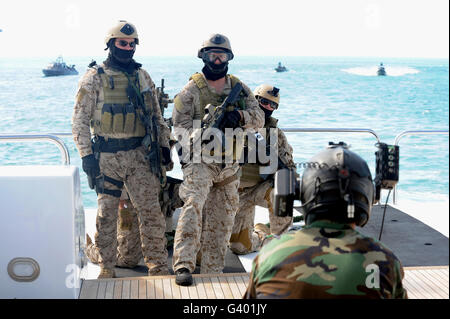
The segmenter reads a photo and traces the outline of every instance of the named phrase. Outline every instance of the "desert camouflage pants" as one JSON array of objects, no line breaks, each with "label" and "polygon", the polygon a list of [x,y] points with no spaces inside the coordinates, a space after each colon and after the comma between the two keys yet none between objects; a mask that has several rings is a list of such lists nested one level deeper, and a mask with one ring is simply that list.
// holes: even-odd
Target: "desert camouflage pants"
[{"label": "desert camouflage pants", "polygon": [[[142,253],[138,219],[136,211],[129,200],[125,199],[121,199],[118,211],[119,217],[117,223],[117,240],[118,244],[117,249],[116,266],[123,267],[132,268],[138,265],[143,256]],[[87,246],[85,251],[86,255],[92,263],[98,264],[100,259],[99,250],[95,244],[91,244]]]},{"label": "desert camouflage pants", "polygon": [[237,254],[247,254],[256,251],[260,249],[264,238],[267,234],[254,229],[255,205],[261,206],[269,209],[270,231],[273,235],[289,227],[292,222],[292,217],[278,217],[273,214],[273,190],[271,181],[266,181],[262,183],[249,188],[239,189],[239,209],[237,210],[230,240],[230,249]]},{"label": "desert camouflage pants", "polygon": [[[142,253],[150,274],[154,275],[163,274],[168,274],[166,241],[165,234],[165,217],[161,211],[159,200],[160,183],[158,178],[150,172],[148,163],[145,159],[144,149],[140,147],[133,150],[114,153],[100,153],[100,169],[102,173],[111,178],[122,181],[133,205],[136,208]],[[117,225],[119,198],[108,194],[98,194],[98,207],[96,223],[97,229],[95,237],[95,242],[99,252],[99,265],[105,268],[112,268],[116,265],[117,243]],[[106,181],[104,188],[117,191],[118,187]]]},{"label": "desert camouflage pants", "polygon": [[[117,235],[118,244],[117,249],[116,265],[120,267],[132,268],[137,266],[140,261],[143,257],[142,253],[138,219],[137,214],[130,200],[125,189],[122,193],[118,210]],[[173,212],[176,208],[182,207],[183,203],[179,197],[178,193],[180,184],[177,183],[173,184],[168,183],[161,193],[160,198],[160,205],[162,210],[166,217],[166,225],[172,227],[171,221]],[[86,255],[92,263],[98,264],[100,259],[98,247],[93,242],[89,245],[87,245],[85,251]],[[171,232],[172,228],[166,230],[166,232]]]},{"label": "desert camouflage pants", "polygon": [[238,165],[228,166],[224,168],[218,164],[190,163],[183,168],[184,180],[180,187],[179,194],[184,203],[178,222],[174,242],[173,267],[174,271],[184,267],[193,272],[195,268],[197,253],[201,254],[200,273],[221,273],[225,263],[225,256],[232,229],[235,213],[238,207],[239,198],[238,193],[239,179],[233,179],[239,169]]}]

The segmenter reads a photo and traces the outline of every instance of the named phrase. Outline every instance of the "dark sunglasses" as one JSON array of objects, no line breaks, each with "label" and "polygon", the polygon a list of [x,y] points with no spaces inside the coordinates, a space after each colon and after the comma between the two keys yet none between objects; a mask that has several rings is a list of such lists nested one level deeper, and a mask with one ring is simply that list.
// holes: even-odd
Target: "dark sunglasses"
[{"label": "dark sunglasses", "polygon": [[278,108],[278,104],[274,102],[264,98],[260,98],[259,101],[261,104],[265,105],[269,105],[271,108],[276,109]]},{"label": "dark sunglasses", "polygon": [[117,42],[120,46],[125,47],[128,45],[132,48],[135,48],[136,44],[136,42],[135,41],[129,42],[124,40],[120,40],[116,42],[117,45]]}]

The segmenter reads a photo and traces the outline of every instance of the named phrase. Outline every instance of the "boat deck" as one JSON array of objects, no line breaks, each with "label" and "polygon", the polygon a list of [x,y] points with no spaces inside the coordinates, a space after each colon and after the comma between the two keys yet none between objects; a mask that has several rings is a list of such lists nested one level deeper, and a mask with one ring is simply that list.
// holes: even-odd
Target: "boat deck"
[{"label": "boat deck", "polygon": [[[189,287],[178,286],[175,282],[175,276],[133,277],[123,278],[88,280],[84,280],[81,288],[80,299],[241,299],[246,289],[249,278],[249,273],[229,273],[220,275],[204,274],[193,274],[194,284]],[[427,267],[405,267],[405,276],[403,283],[410,299],[449,299],[449,266],[443,266]]]}]

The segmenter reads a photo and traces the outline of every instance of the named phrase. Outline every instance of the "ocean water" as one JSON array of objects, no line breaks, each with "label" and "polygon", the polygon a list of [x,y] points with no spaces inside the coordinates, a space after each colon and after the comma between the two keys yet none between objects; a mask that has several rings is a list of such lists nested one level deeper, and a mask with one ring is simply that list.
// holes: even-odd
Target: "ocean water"
[{"label": "ocean water", "polygon": [[[270,83],[280,88],[281,99],[279,108],[274,114],[278,119],[281,128],[362,128],[373,129],[384,143],[393,144],[396,136],[405,130],[449,130],[449,60],[422,59],[387,59],[382,60],[370,58],[278,57],[237,57],[230,63],[229,72],[237,76],[253,89],[262,83]],[[54,57],[32,59],[0,58],[0,133],[44,133],[71,132],[71,118],[77,85],[92,57],[65,57],[67,64],[75,64],[81,75],[43,78],[42,70]],[[418,135],[405,137],[400,141],[400,180],[398,185],[399,201],[449,201],[449,146],[448,135]],[[288,140],[294,149],[295,162],[304,162],[327,145],[329,141],[345,141],[368,162],[374,175],[376,140],[372,135],[343,133],[287,133]],[[167,92],[172,98],[184,86],[190,75],[202,68],[202,62],[194,57],[140,57],[135,57],[150,74],[157,85],[164,78]],[[58,149],[50,143],[8,143],[0,142],[0,165],[59,164],[62,160]],[[89,190],[85,174],[81,170],[82,194],[85,207],[96,207],[95,191]],[[70,152],[71,164],[81,167],[81,161],[71,137],[63,138]],[[377,65],[381,62],[385,64],[388,77],[376,77]],[[289,72],[277,73],[273,69],[280,60],[286,66]],[[180,168],[177,164],[175,168],[169,175],[183,177]],[[165,111],[165,117],[170,117],[172,110],[172,105]],[[95,57],[96,62],[101,62],[103,57]]]}]

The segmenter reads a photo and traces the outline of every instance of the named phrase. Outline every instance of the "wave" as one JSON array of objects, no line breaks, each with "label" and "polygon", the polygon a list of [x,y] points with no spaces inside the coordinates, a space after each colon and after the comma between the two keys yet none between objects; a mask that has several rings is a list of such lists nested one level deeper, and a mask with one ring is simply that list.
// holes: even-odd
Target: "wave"
[{"label": "wave", "polygon": [[[352,74],[364,76],[379,76],[377,75],[378,67],[376,66],[371,66],[369,67],[357,67],[345,69],[342,69],[341,71]],[[409,67],[397,67],[393,66],[391,67],[385,67],[386,74],[389,76],[402,76],[408,74],[416,74],[420,72],[419,70]]]}]

